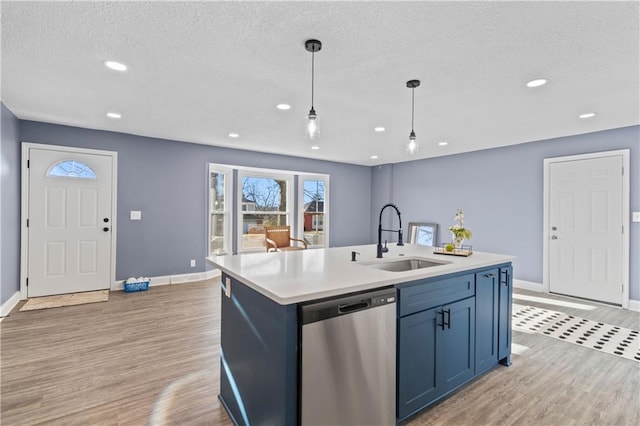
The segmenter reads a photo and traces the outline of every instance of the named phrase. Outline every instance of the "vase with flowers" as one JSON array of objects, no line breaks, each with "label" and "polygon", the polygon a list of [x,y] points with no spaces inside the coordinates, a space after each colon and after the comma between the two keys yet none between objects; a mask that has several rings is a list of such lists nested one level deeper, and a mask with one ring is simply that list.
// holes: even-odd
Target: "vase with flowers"
[{"label": "vase with flowers", "polygon": [[460,249],[465,239],[471,239],[472,234],[470,230],[464,227],[464,215],[462,210],[458,209],[455,216],[454,220],[456,221],[456,224],[448,227],[448,229],[452,234],[452,243],[456,249]]}]

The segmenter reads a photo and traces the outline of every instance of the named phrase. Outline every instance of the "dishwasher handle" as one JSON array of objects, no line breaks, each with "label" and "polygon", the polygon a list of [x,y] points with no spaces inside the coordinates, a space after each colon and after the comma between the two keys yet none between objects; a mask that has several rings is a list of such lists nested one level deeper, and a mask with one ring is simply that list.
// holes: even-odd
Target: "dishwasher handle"
[{"label": "dishwasher handle", "polygon": [[344,296],[336,298],[326,299],[322,301],[302,304],[298,306],[298,313],[301,327],[313,323],[351,314],[388,305],[396,305],[397,290],[392,287],[386,287],[381,289]]},{"label": "dishwasher handle", "polygon": [[369,301],[362,301],[354,303],[341,305],[338,308],[339,313],[344,314],[350,313],[356,311],[368,308],[370,306]]}]

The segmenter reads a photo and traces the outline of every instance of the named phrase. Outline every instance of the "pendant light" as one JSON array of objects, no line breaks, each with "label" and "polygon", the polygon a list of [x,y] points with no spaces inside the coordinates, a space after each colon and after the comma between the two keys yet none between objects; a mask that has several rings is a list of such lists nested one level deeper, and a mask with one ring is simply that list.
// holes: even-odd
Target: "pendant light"
[{"label": "pendant light", "polygon": [[318,117],[314,108],[313,101],[314,103],[314,57],[315,53],[321,50],[322,45],[320,41],[314,39],[310,39],[305,42],[305,49],[312,53],[312,71],[311,94],[311,108],[307,117],[307,125],[306,129],[307,137],[311,140],[318,139],[319,135],[319,124]]},{"label": "pendant light", "polygon": [[412,89],[412,100],[411,131],[409,137],[409,141],[407,144],[406,149],[409,154],[414,154],[418,150],[419,146],[416,140],[416,135],[414,131],[414,92],[415,88],[420,86],[420,80],[411,80],[406,83],[407,87]]}]

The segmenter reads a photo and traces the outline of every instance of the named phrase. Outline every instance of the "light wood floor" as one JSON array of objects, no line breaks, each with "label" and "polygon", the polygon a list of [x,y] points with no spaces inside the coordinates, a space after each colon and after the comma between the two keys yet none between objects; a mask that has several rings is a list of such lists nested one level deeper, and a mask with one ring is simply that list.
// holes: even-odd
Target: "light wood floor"
[{"label": "light wood floor", "polygon": [[[153,287],[147,292],[134,293],[112,292],[109,302],[19,313],[19,306],[0,323],[1,365],[1,425],[231,425],[217,399],[219,374],[220,291],[216,282]],[[439,404],[411,420],[408,425],[635,425],[640,424],[640,364],[541,335],[514,332],[514,343],[528,347],[521,355],[514,355],[512,367],[498,367]],[[518,304],[538,306],[629,328],[640,329],[640,313],[584,302],[598,308],[588,311],[515,300]],[[517,291],[522,294],[541,296],[537,293]]]}]

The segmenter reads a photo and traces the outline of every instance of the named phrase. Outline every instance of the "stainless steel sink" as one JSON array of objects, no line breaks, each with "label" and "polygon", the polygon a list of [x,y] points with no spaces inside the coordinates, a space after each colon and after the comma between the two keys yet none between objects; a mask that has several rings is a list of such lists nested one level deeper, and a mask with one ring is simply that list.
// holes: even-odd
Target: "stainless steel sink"
[{"label": "stainless steel sink", "polygon": [[445,265],[451,263],[446,261],[437,262],[430,259],[420,258],[405,258],[401,259],[397,259],[364,263],[361,265],[368,267],[394,272],[401,272],[432,267]]}]

